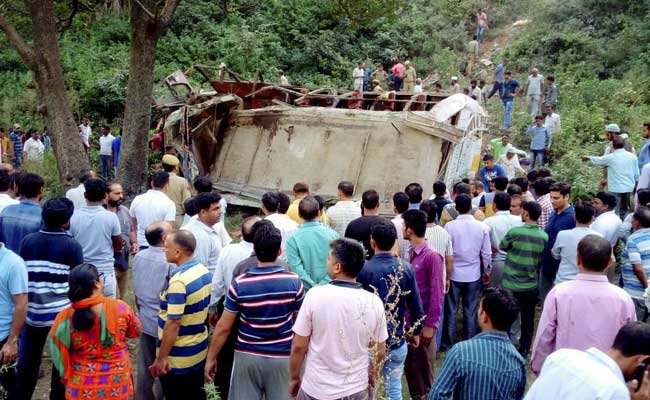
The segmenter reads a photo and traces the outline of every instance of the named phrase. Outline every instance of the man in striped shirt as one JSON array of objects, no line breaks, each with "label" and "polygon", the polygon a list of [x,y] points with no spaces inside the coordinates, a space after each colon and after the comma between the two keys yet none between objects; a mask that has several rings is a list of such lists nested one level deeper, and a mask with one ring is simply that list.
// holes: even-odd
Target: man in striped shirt
[{"label": "man in striped shirt", "polygon": [[340,236],[344,236],[346,229],[350,222],[360,217],[361,217],[361,208],[353,201],[354,187],[354,183],[347,181],[343,181],[338,184],[338,195],[339,201],[327,210],[326,214],[328,223],[331,228],[337,232]]},{"label": "man in striped shirt", "polygon": [[473,338],[459,343],[452,347],[446,355],[442,368],[430,393],[429,400],[443,400],[453,398],[457,400],[496,399],[523,399],[526,383],[525,361],[511,343],[508,334],[512,323],[516,320],[519,309],[516,300],[510,291],[503,288],[493,287],[486,289],[478,309],[478,319],[482,332]]},{"label": "man in striped shirt", "polygon": [[271,400],[287,398],[287,388],[289,384],[289,358],[294,335],[292,331],[295,314],[299,311],[305,292],[302,282],[295,273],[285,271],[284,267],[278,265],[277,260],[281,253],[282,236],[279,230],[272,226],[263,226],[256,230],[254,240],[254,251],[259,261],[258,266],[249,270],[234,280],[227,294],[223,313],[213,334],[205,367],[205,378],[209,380],[213,379],[217,366],[216,360],[231,331],[238,321],[239,325],[229,396],[229,400],[245,400],[265,398]]},{"label": "man in striped shirt", "polygon": [[[48,200],[43,206],[42,215],[44,228],[38,232],[29,234],[23,239],[20,251],[20,255],[26,263],[28,276],[29,298],[26,322],[20,338],[20,351],[17,368],[17,389],[20,394],[18,398],[31,399],[37,383],[43,350],[51,327],[58,312],[70,304],[68,297],[68,280],[69,270],[83,262],[82,246],[67,232],[74,209],[73,202],[66,198],[59,197]],[[52,368],[52,381],[51,385],[53,398],[62,399],[65,391],[56,368]]]},{"label": "man in striped shirt", "polygon": [[512,291],[520,306],[521,318],[521,337],[519,345],[519,351],[524,358],[529,354],[534,328],[535,307],[538,295],[538,272],[541,266],[542,255],[548,240],[548,235],[540,229],[537,223],[541,213],[541,206],[534,202],[526,202],[523,206],[523,213],[522,218],[524,225],[510,229],[501,242],[500,249],[507,252],[504,268],[502,286]]},{"label": "man in striped shirt", "polygon": [[635,307],[637,316],[637,320],[644,322],[648,320],[649,313],[644,300],[644,295],[645,291],[648,286],[648,278],[650,275],[650,209],[643,207],[639,207],[633,215],[632,225],[634,232],[629,237],[622,255],[622,263],[621,272],[624,290],[632,297]]},{"label": "man in striped shirt", "polygon": [[208,345],[208,334],[206,322],[211,293],[211,276],[207,268],[195,259],[196,240],[190,231],[180,230],[166,237],[165,244],[165,254],[168,262],[178,265],[173,271],[168,286],[162,290],[158,326],[158,355],[148,370],[153,377],[160,377],[166,400],[190,399],[205,400],[207,395],[203,389],[204,379],[203,372]]}]

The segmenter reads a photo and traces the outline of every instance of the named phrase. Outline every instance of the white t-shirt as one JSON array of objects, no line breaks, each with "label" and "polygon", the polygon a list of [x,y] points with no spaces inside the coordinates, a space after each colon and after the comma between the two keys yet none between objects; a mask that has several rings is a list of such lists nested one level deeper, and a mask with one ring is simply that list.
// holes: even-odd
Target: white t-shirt
[{"label": "white t-shirt", "polygon": [[368,388],[369,342],[384,342],[388,337],[383,303],[377,295],[358,288],[331,283],[326,285],[313,287],[307,293],[293,328],[297,335],[310,337],[301,389],[310,396],[325,400],[339,399],[362,391]]},{"label": "white t-shirt", "polygon": [[481,89],[478,86],[473,89],[472,89],[470,94],[476,98],[475,100],[481,105],[482,103],[482,93]]},{"label": "white t-shirt", "polygon": [[83,183],[76,187],[69,189],[66,193],[66,198],[72,201],[75,209],[77,209],[86,205],[85,194],[85,188]]},{"label": "white t-shirt", "polygon": [[104,136],[105,135],[100,136],[99,140],[100,146],[100,155],[105,155],[109,156],[112,155],[112,143],[115,138],[112,134],[109,133],[108,135]]},{"label": "white t-shirt", "polygon": [[82,125],[79,125],[80,132],[80,136],[82,140],[83,143],[87,146],[89,146],[89,138],[91,134],[91,129],[90,125],[84,126],[86,125],[80,124]]},{"label": "white t-shirt", "polygon": [[550,130],[551,134],[555,134],[560,132],[561,128],[561,119],[558,113],[553,113],[551,114],[546,116],[545,123],[544,123],[546,127]]},{"label": "white t-shirt", "polygon": [[27,157],[27,159],[34,160],[42,160],[44,151],[44,146],[42,142],[38,139],[34,140],[33,138],[30,138],[25,142],[23,150]]},{"label": "white t-shirt", "polygon": [[164,192],[157,190],[150,189],[146,193],[136,196],[133,201],[130,208],[130,215],[137,220],[137,242],[138,246],[149,246],[146,240],[145,233],[146,227],[153,222],[162,221],[167,221],[175,223],[176,213],[176,209],[175,205]]},{"label": "white t-shirt", "polygon": [[421,85],[417,85],[417,83],[414,87],[414,94],[418,94],[423,93],[423,89]]},{"label": "white t-shirt", "polygon": [[615,246],[618,239],[618,231],[622,223],[620,217],[616,214],[615,209],[601,214],[595,219],[591,226],[591,229],[600,233],[603,237],[609,241],[612,246]]},{"label": "white t-shirt", "polygon": [[537,74],[537,76],[533,76],[533,74],[529,75],[527,83],[528,83],[527,91],[527,95],[541,95],[541,91],[542,85],[544,79],[542,75],[541,74]]}]

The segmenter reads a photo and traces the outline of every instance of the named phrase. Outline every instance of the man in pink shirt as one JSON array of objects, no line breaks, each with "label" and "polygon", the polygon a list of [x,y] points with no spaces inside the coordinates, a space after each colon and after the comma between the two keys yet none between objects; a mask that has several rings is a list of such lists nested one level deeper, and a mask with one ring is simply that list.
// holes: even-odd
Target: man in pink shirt
[{"label": "man in pink shirt", "polygon": [[483,43],[485,35],[485,33],[488,28],[488,17],[485,11],[481,9],[479,9],[476,15],[478,26],[476,36],[477,34],[477,39],[479,43]]},{"label": "man in pink shirt", "polygon": [[398,92],[401,90],[402,85],[403,81],[403,77],[405,69],[405,66],[401,63],[399,59],[397,59],[395,64],[391,69],[392,75],[393,73],[394,83],[394,90]]},{"label": "man in pink shirt", "polygon": [[602,351],[609,349],[620,328],[631,321],[636,321],[636,314],[634,304],[630,296],[622,289],[608,282],[606,271],[611,263],[611,245],[606,239],[596,235],[587,235],[578,244],[577,261],[579,272],[575,280],[565,282],[555,286],[546,297],[535,340],[531,362],[531,370],[538,375],[547,356],[558,349],[567,348],[582,350],[594,347]]}]

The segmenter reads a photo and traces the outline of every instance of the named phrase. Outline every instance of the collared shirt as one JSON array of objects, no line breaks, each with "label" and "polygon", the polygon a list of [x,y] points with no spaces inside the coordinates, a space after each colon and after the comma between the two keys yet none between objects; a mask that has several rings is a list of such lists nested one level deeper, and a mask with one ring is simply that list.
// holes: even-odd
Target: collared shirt
[{"label": "collared shirt", "polygon": [[112,154],[112,143],[115,138],[112,134],[108,133],[110,134],[104,135],[102,134],[99,138],[100,150],[99,154],[102,155],[107,156],[111,156]]},{"label": "collared shirt", "polygon": [[287,258],[293,272],[297,273],[303,282],[307,290],[317,285],[328,283],[330,279],[326,269],[326,264],[329,251],[329,246],[332,241],[340,237],[335,231],[324,225],[319,221],[310,221],[302,224],[295,233],[287,242]]},{"label": "collared shirt", "polygon": [[[425,315],[414,272],[409,264],[387,253],[376,254],[367,262],[357,277],[357,282],[361,283],[367,291],[377,294],[384,303],[389,337],[386,344],[389,349],[396,349],[404,343],[404,324],[415,327],[414,334],[418,334],[424,325]],[[411,318],[405,319],[407,311]],[[394,285],[400,285],[398,290]]]},{"label": "collared shirt", "polygon": [[22,157],[23,153],[23,143],[21,139],[21,135],[17,134],[16,132],[12,132],[9,137],[11,142],[13,143],[13,149],[14,155],[17,159],[18,158]]},{"label": "collared shirt", "polygon": [[[444,228],[447,223],[454,220],[459,216],[458,212],[455,208],[455,203],[450,203],[445,206],[441,214],[439,225]],[[486,218],[486,214],[482,212],[479,208],[475,208],[473,207],[470,213],[473,218],[478,221],[482,221]],[[483,196],[482,200],[485,200],[485,196]]]},{"label": "collared shirt", "polygon": [[92,131],[90,125],[86,125],[82,124],[80,126],[79,124],[80,135],[83,143],[87,146],[89,146],[89,138],[91,134]]},{"label": "collared shirt", "polygon": [[525,361],[512,344],[506,333],[490,332],[483,332],[468,340],[457,343],[450,349],[445,357],[442,368],[437,377],[429,395],[429,400],[440,400],[453,398],[457,400],[496,399],[519,399],[523,397],[526,385],[526,376]]},{"label": "collared shirt", "polygon": [[534,382],[524,400],[591,400],[595,399],[612,400],[626,400],[631,398],[620,368],[616,362],[603,351],[595,348],[591,348],[585,351],[570,349],[561,349],[550,355],[543,367],[540,375]]},{"label": "collared shirt", "polygon": [[40,230],[42,223],[42,216],[41,218],[42,209],[39,203],[31,200],[23,199],[19,204],[11,205],[4,208],[0,214],[0,242],[4,243],[6,247],[16,253],[19,252],[21,243],[24,237],[29,234]]},{"label": "collared shirt", "polygon": [[294,199],[290,205],[287,211],[286,215],[298,224],[302,224],[302,219],[299,214],[299,204],[301,200],[302,199]]},{"label": "collared shirt", "polygon": [[569,207],[558,214],[557,210],[553,210],[545,231],[548,235],[548,242],[544,254],[542,268],[541,270],[542,274],[554,280],[559,266],[559,261],[554,258],[551,252],[557,238],[558,233],[563,230],[569,230],[575,228],[575,221],[574,217],[575,213],[573,206],[571,204]]},{"label": "collared shirt", "polygon": [[504,103],[506,102],[513,101],[514,96],[516,92],[520,85],[518,81],[512,79],[507,82],[506,83],[504,79],[503,86],[503,94],[502,99]]},{"label": "collared shirt", "polygon": [[214,276],[220,251],[222,250],[222,244],[218,234],[212,226],[209,226],[197,219],[194,219],[180,229],[186,230],[192,233],[196,240],[196,247],[194,253],[195,256],[209,271],[212,278]]},{"label": "collared shirt", "polygon": [[361,217],[361,209],[353,200],[341,200],[327,210],[326,214],[329,226],[342,236],[345,234],[345,231],[350,222],[357,218]]},{"label": "collared shirt", "polygon": [[282,242],[281,246],[283,251],[282,259],[286,261],[286,245],[287,241],[297,230],[299,225],[293,220],[285,214],[274,213],[267,216],[264,218],[272,222],[275,227],[280,230],[282,238]]},{"label": "collared shirt", "polygon": [[77,209],[86,205],[85,192],[85,187],[83,183],[74,188],[69,189],[66,193],[66,198],[72,201],[75,209]]},{"label": "collared shirt", "polygon": [[0,341],[4,341],[9,335],[15,309],[15,303],[13,297],[15,295],[28,293],[28,275],[26,266],[22,258],[8,248],[2,243],[0,243],[0,308],[3,312],[0,312]]},{"label": "collared shirt", "polygon": [[[177,224],[182,223],[182,218],[185,212],[184,207],[184,202],[190,198],[191,196],[189,185],[186,179],[178,176],[173,172],[169,174],[169,187],[166,194],[174,203],[176,210],[176,218]],[[225,213],[226,209],[222,209],[222,213]]]},{"label": "collared shirt", "polygon": [[404,222],[400,213],[394,217],[391,221],[396,228],[397,236],[397,242],[399,250],[399,254],[403,261],[408,262],[409,260],[410,242],[404,238]]},{"label": "collared shirt", "polygon": [[233,280],[233,271],[240,262],[248,258],[253,254],[254,250],[253,244],[242,240],[241,242],[228,244],[220,251],[215,270],[212,279],[212,303],[217,302],[220,298],[226,294]]},{"label": "collared shirt", "polygon": [[622,222],[615,210],[613,210],[601,214],[595,219],[591,226],[591,229],[601,234],[604,238],[608,240],[613,247],[615,246],[618,239],[618,232]]},{"label": "collared shirt", "polygon": [[10,205],[18,204],[21,202],[18,200],[13,198],[9,195],[5,193],[0,193],[0,213],[6,207]]},{"label": "collared shirt", "polygon": [[511,215],[509,211],[497,211],[496,214],[490,217],[486,218],[483,222],[490,227],[490,240],[493,251],[492,256],[494,261],[505,261],[506,257],[506,252],[499,249],[502,240],[505,236],[512,228],[523,225],[523,222],[519,216]]},{"label": "collared shirt", "polygon": [[437,328],[440,321],[440,316],[444,299],[444,286],[442,278],[444,268],[445,268],[443,256],[430,247],[426,241],[417,247],[410,250],[410,262],[413,268],[424,311],[426,315],[425,326]]},{"label": "collared shirt", "polygon": [[146,193],[136,196],[132,202],[130,208],[131,217],[136,219],[137,223],[137,242],[139,246],[148,246],[145,235],[145,231],[148,225],[154,222],[161,221],[175,222],[176,216],[176,210],[175,205],[163,191],[150,189]]},{"label": "collared shirt", "polygon": [[542,86],[544,79],[542,75],[538,74],[535,76],[531,74],[528,76],[527,83],[527,95],[536,95],[538,96],[542,94]]},{"label": "collared shirt", "polygon": [[114,274],[114,255],[112,237],[121,235],[121,228],[117,215],[104,209],[103,206],[97,206],[85,206],[75,210],[70,222],[70,232],[82,247],[84,256],[84,262],[92,264],[96,266],[99,272],[106,274]]},{"label": "collared shirt", "polygon": [[545,195],[541,196],[537,199],[538,204],[542,207],[542,212],[538,220],[538,224],[542,230],[545,230],[551,215],[554,211],[550,198],[550,192]]},{"label": "collared shirt", "polygon": [[581,239],[590,234],[602,236],[602,234],[588,227],[576,227],[572,229],[559,232],[552,250],[552,254],[555,259],[560,260],[558,271],[555,280],[555,284],[575,279],[578,273],[577,258],[577,248]]},{"label": "collared shirt", "polygon": [[506,176],[506,171],[503,166],[499,165],[500,164],[495,164],[493,168],[489,169],[486,167],[480,168],[480,177],[486,191],[489,192],[489,187],[490,183],[493,179],[497,177]]},{"label": "collared shirt", "polygon": [[27,235],[24,239],[21,246],[20,255],[25,262],[27,268],[29,283],[29,296],[27,316],[26,321],[29,325],[37,327],[47,327],[52,325],[57,314],[71,303],[68,297],[68,279],[70,269],[84,262],[82,247],[70,234],[61,230],[43,230]]},{"label": "collared shirt", "polygon": [[637,158],[634,154],[629,152],[624,149],[617,149],[610,154],[598,157],[594,156],[588,158],[593,164],[598,165],[607,166],[607,183],[609,191],[615,193],[629,193],[633,192],[635,184],[640,175],[639,171]]},{"label": "collared shirt", "polygon": [[41,141],[37,139],[29,138],[24,145],[23,150],[28,159],[33,160],[42,160],[44,151],[45,151],[45,147]]},{"label": "collared shirt", "polygon": [[489,227],[483,223],[475,220],[471,215],[464,214],[459,216],[454,220],[447,223],[445,228],[452,238],[454,253],[454,267],[450,279],[457,282],[473,282],[479,280],[481,276],[481,260],[486,272],[491,271],[491,257],[492,255],[489,234]]},{"label": "collared shirt", "polygon": [[635,299],[643,300],[645,289],[641,282],[634,271],[633,265],[641,265],[645,273],[646,277],[650,277],[650,228],[644,228],[636,231],[630,235],[621,256],[622,260],[621,272],[623,287],[630,296]]},{"label": "collared shirt", "polygon": [[553,288],[546,297],[542,311],[533,348],[533,354],[531,360],[531,370],[538,375],[547,356],[558,349],[568,348],[583,350],[594,347],[606,352],[610,347],[620,328],[629,322],[637,320],[633,301],[625,291],[618,287],[609,283],[605,275],[578,274],[575,280],[561,283]]},{"label": "collared shirt", "polygon": [[561,130],[561,119],[558,113],[553,113],[548,115],[547,115],[545,119],[544,124],[550,131],[552,135],[560,132]]},{"label": "collared shirt", "polygon": [[541,266],[542,256],[548,240],[548,236],[544,231],[540,230],[537,224],[533,224],[525,223],[524,225],[510,229],[501,242],[500,249],[507,252],[503,273],[503,278],[502,283],[503,287],[517,292],[533,290],[537,288],[538,284],[538,272]]},{"label": "collared shirt", "polygon": [[[257,267],[259,263],[257,256],[253,253],[251,256],[245,259],[238,263],[233,271],[232,278],[231,282],[228,283],[228,288],[232,283],[232,281],[236,278],[242,275],[247,272],[251,269]],[[283,260],[278,258],[276,261],[276,264],[284,268],[284,271],[291,272],[291,269],[287,263]]]},{"label": "collared shirt", "polygon": [[505,169],[507,178],[511,179],[515,178],[517,172],[524,174],[527,172],[521,167],[518,156],[517,154],[514,154],[512,158],[508,158],[505,154],[498,159],[498,165],[501,165]]},{"label": "collared shirt", "polygon": [[531,136],[530,150],[543,150],[548,147],[549,149],[552,144],[552,135],[550,130],[547,126],[543,125],[541,127],[534,125],[529,127],[526,133],[529,136]]},{"label": "collared shirt", "polygon": [[133,291],[138,307],[139,313],[139,317],[142,323],[142,332],[150,336],[157,337],[158,331],[158,314],[160,306],[160,294],[173,270],[176,266],[167,262],[163,247],[152,246],[140,251],[134,257],[133,262],[132,283]]},{"label": "collared shirt", "polygon": [[157,343],[159,347],[162,340],[164,326],[168,320],[180,320],[180,329],[169,355],[169,362],[172,368],[171,372],[177,375],[182,375],[203,369],[208,350],[208,334],[206,322],[210,297],[211,276],[208,270],[195,259],[183,264],[174,269],[168,285],[160,294],[160,304],[158,318],[158,339]]},{"label": "collared shirt", "polygon": [[[445,229],[438,225],[430,226],[428,223],[425,233],[425,238],[430,247],[443,256],[443,260],[446,267],[446,257],[449,256],[453,257],[453,246],[451,237]],[[442,276],[443,288],[447,278],[446,268],[443,268]],[[410,244],[407,240],[409,244],[409,251],[410,249]]]},{"label": "collared shirt", "polygon": [[[559,89],[557,85],[555,84],[551,84],[553,85],[544,85],[543,89],[544,95],[544,105],[550,105],[555,106],[557,103],[559,95]],[[554,113],[554,115],[558,115],[556,114]]]},{"label": "collared shirt", "polygon": [[640,150],[638,157],[638,166],[640,171],[642,170],[645,165],[649,162],[650,162],[650,139],[644,139],[643,144]]},{"label": "collared shirt", "polygon": [[294,314],[300,310],[305,294],[303,284],[295,273],[285,271],[282,266],[264,267],[257,266],[235,279],[228,291],[224,305],[224,310],[239,315],[239,327],[235,351],[261,357],[288,358],[291,351],[291,345],[294,335],[292,331],[294,320]]}]

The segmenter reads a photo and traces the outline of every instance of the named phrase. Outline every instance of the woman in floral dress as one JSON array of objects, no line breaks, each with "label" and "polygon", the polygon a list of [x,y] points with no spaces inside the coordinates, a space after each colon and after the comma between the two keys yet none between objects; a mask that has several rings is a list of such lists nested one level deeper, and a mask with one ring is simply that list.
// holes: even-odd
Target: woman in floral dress
[{"label": "woman in floral dress", "polygon": [[102,296],[101,276],[93,265],[81,264],[70,271],[69,280],[71,305],[58,314],[50,333],[52,340],[50,345],[53,363],[63,378],[63,383],[66,387],[66,399],[104,399],[125,400],[134,398],[134,390],[132,370],[126,339],[139,337],[141,329],[141,323],[127,304],[122,301]]}]

